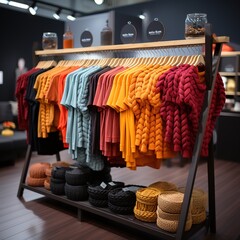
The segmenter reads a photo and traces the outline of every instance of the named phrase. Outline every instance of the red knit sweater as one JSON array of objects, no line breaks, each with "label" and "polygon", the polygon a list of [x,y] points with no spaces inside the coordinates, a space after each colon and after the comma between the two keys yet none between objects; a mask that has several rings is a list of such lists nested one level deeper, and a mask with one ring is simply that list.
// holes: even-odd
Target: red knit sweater
[{"label": "red knit sweater", "polygon": [[[165,140],[172,145],[174,151],[180,152],[182,156],[187,158],[191,157],[196,137],[199,127],[199,120],[202,108],[206,86],[200,75],[204,74],[199,72],[197,67],[186,64],[183,64],[177,67],[173,67],[159,77],[156,87],[160,93],[162,102],[160,113],[164,124]],[[210,107],[209,116],[201,152],[202,156],[208,156],[208,146],[210,139],[211,141],[212,134],[216,120],[221,111],[225,101],[225,93],[221,77],[218,75],[215,88],[213,94],[213,99]]]}]

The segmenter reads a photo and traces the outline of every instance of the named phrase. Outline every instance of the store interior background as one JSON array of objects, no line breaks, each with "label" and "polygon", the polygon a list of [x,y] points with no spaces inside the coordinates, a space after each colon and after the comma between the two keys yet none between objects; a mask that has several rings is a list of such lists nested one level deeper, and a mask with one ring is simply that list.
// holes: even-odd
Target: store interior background
[{"label": "store interior background", "polygon": [[[0,5],[1,36],[0,53],[0,69],[3,73],[3,81],[0,85],[0,101],[10,101],[15,100],[15,91],[16,77],[15,72],[19,58],[24,58],[27,70],[37,65],[37,60],[34,54],[35,50],[42,50],[42,32],[56,32],[58,36],[58,48],[62,48],[63,34],[68,25],[72,26],[75,42],[74,47],[80,47],[80,33],[86,29],[92,32],[94,41],[93,46],[100,46],[100,33],[107,19],[109,20],[109,25],[112,29],[114,34],[114,44],[120,44],[120,30],[129,20],[136,26],[138,33],[137,42],[147,42],[146,33],[147,26],[156,18],[163,23],[165,30],[164,36],[162,40],[175,40],[184,39],[185,18],[188,13],[199,12],[207,14],[208,22],[212,24],[212,29],[215,34],[219,36],[230,36],[230,43],[236,50],[240,50],[240,30],[238,26],[240,19],[239,10],[236,6],[236,1],[232,0],[225,2],[203,0],[201,1],[192,1],[188,0],[184,1],[169,0],[167,1],[151,1],[117,8],[110,11],[87,15],[79,18],[74,22],[68,22],[61,20],[57,20],[36,15],[32,16],[28,10],[20,12],[5,8]],[[238,126],[238,118],[227,118],[220,124],[229,128],[222,127],[225,131],[221,138],[229,140],[228,135],[231,139],[228,143],[232,150],[226,150],[223,155],[232,160],[238,161],[238,145],[240,133],[240,126]],[[137,16],[143,12],[146,17],[143,21]],[[238,133],[234,135],[233,132]]]}]

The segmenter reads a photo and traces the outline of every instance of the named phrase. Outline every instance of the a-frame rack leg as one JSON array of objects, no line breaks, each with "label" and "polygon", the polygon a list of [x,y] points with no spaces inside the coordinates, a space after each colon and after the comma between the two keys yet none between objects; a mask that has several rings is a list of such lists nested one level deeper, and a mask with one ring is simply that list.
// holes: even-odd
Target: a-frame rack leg
[{"label": "a-frame rack leg", "polygon": [[[188,177],[182,206],[179,224],[176,235],[176,239],[179,240],[184,238],[184,230],[191,198],[193,188],[197,170],[198,163],[200,158],[200,153],[205,131],[210,107],[212,99],[213,91],[215,85],[217,74],[218,67],[219,67],[221,51],[222,44],[216,44],[214,55],[214,58],[212,58],[212,46],[213,40],[211,32],[211,25],[206,23],[205,29],[206,27],[205,40],[206,38],[205,51],[206,75],[207,87],[207,91],[204,100],[202,112],[200,120],[199,129],[194,146],[193,155],[191,160],[191,164]],[[215,187],[214,164],[213,147],[208,158],[208,180],[209,202],[209,215],[210,231],[214,233],[216,232],[216,227],[215,204]]]}]

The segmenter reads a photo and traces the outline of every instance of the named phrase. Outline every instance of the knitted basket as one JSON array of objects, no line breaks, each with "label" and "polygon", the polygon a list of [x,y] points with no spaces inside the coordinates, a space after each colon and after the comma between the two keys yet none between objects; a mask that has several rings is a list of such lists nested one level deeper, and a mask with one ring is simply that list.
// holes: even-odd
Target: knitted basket
[{"label": "knitted basket", "polygon": [[61,183],[65,184],[65,180],[63,179],[59,179],[51,177],[50,179],[50,183],[51,182],[58,184],[63,184]]},{"label": "knitted basket", "polygon": [[65,195],[65,181],[61,179],[56,179],[52,177],[51,176],[50,185],[50,189],[53,194],[60,195]]},{"label": "knitted basket", "polygon": [[157,205],[156,203],[152,203],[146,204],[141,202],[140,203],[137,199],[135,204],[136,208],[142,211],[144,211],[155,212],[157,209]]},{"label": "knitted basket", "polygon": [[118,214],[122,214],[124,215],[129,214],[133,214],[134,205],[132,206],[121,206],[115,205],[111,203],[108,200],[108,208],[113,212]]},{"label": "knitted basket", "polygon": [[134,206],[136,202],[136,191],[141,188],[145,188],[145,186],[133,185],[127,185],[124,187],[111,190],[108,194],[108,201],[112,204],[116,206],[126,207],[130,206]]},{"label": "knitted basket", "polygon": [[48,167],[50,168],[46,168],[45,171],[45,175],[49,177],[51,177],[51,175],[52,167]]},{"label": "knitted basket", "polygon": [[[158,205],[161,210],[168,213],[180,213],[184,195],[183,193],[175,191],[166,191],[162,193],[158,196]],[[191,208],[191,203],[190,205],[190,210]]]},{"label": "knitted basket", "polygon": [[145,188],[143,188],[138,190],[136,193],[137,200],[140,204],[141,203],[148,205],[157,205],[157,200],[158,196],[160,193],[161,192],[157,189],[149,187]]},{"label": "knitted basket", "polygon": [[65,176],[66,182],[70,185],[76,186],[88,184],[86,183],[90,181],[88,180],[91,180],[92,173],[91,169],[90,169],[86,167],[71,167],[66,171]]},{"label": "knitted basket", "polygon": [[65,194],[68,199],[75,201],[83,201],[88,199],[87,185],[75,186],[70,185],[66,183],[65,186]]},{"label": "knitted basket", "polygon": [[149,185],[149,187],[158,189],[160,192],[167,191],[177,191],[177,186],[174,184],[170,182],[163,181],[160,181],[153,183]]},{"label": "knitted basket", "polygon": [[124,187],[124,183],[122,182],[113,181],[111,182],[103,182],[99,185],[92,185],[88,186],[88,190],[89,196],[90,196],[95,199],[102,200],[108,200],[108,193],[112,190],[116,188],[123,187]]},{"label": "knitted basket", "polygon": [[[157,210],[157,216],[163,219],[173,221],[179,221],[180,218],[180,214],[168,213],[161,210],[161,207],[160,209],[158,205]],[[190,212],[188,212],[187,219],[188,221],[191,217],[192,219],[192,216]]]},{"label": "knitted basket", "polygon": [[[159,217],[157,217],[157,226],[162,229],[169,232],[175,233],[177,230],[179,221],[169,220],[163,219]],[[192,225],[192,219],[190,219],[186,221],[185,230],[185,231],[189,231],[191,229]]]},{"label": "knitted basket", "polygon": [[156,222],[157,216],[156,211],[154,212],[148,211],[144,211],[137,209],[136,205],[134,208],[134,216],[138,219],[145,222]]},{"label": "knitted basket", "polygon": [[195,224],[199,224],[205,221],[207,216],[206,213],[205,209],[204,211],[197,214],[192,214],[192,223]]},{"label": "knitted basket", "polygon": [[[192,192],[192,214],[196,214],[201,213],[206,211],[207,198],[207,194],[201,189],[194,188]],[[184,187],[180,187],[178,190],[183,193],[185,192],[185,188]]]},{"label": "knitted basket", "polygon": [[63,179],[65,182],[65,175],[66,171],[70,168],[69,167],[55,166],[57,167],[53,167],[51,173],[51,177],[55,178],[56,179]]},{"label": "knitted basket", "polygon": [[35,187],[42,187],[44,186],[44,182],[46,178],[35,178],[28,176],[26,179],[26,181],[27,185]]},{"label": "knitted basket", "polygon": [[45,172],[46,169],[50,167],[50,163],[44,162],[38,162],[40,163],[35,163],[30,166],[29,169],[29,173],[30,177],[35,178],[42,178],[46,177]]},{"label": "knitted basket", "polygon": [[90,204],[96,207],[98,207],[107,208],[108,206],[108,202],[107,200],[99,199],[95,199],[90,196],[89,196],[88,200]]},{"label": "knitted basket", "polygon": [[44,182],[44,187],[48,190],[50,190],[50,183],[46,178]]},{"label": "knitted basket", "polygon": [[56,166],[65,167],[69,167],[71,164],[67,162],[63,161],[58,161],[54,163],[52,163],[52,167],[58,167]]}]

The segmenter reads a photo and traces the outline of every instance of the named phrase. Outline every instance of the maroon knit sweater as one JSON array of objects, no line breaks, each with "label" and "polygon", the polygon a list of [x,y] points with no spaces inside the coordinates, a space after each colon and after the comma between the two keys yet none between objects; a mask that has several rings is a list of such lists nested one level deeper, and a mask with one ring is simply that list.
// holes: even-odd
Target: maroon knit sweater
[{"label": "maroon knit sweater", "polygon": [[[180,152],[182,156],[187,158],[191,157],[195,141],[199,126],[199,119],[206,90],[206,86],[199,76],[198,68],[187,64],[183,64],[177,67],[173,67],[159,77],[156,87],[160,93],[162,102],[160,110],[160,113],[163,120],[164,136],[165,141],[166,141],[172,145],[174,151]],[[213,130],[217,117],[221,111],[225,101],[225,93],[220,75],[218,75],[216,85],[213,94],[213,99],[210,108],[209,116],[201,152],[202,156],[208,156],[208,144],[211,139]]]}]

